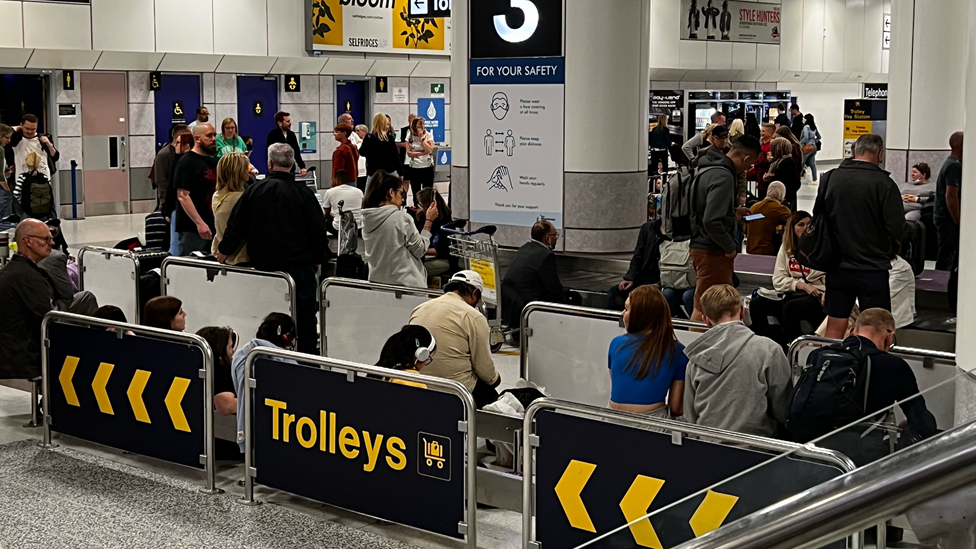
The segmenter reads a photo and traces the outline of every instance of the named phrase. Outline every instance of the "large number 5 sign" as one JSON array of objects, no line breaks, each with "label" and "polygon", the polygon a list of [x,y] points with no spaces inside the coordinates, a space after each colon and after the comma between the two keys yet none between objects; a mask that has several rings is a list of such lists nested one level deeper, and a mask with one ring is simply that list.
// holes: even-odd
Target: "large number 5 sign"
[{"label": "large number 5 sign", "polygon": [[530,0],[510,0],[511,7],[521,10],[524,15],[524,21],[521,27],[517,29],[512,29],[508,24],[505,15],[494,15],[494,21],[495,29],[500,38],[511,43],[518,43],[523,42],[532,37],[538,27],[539,21],[539,12],[537,6]]}]

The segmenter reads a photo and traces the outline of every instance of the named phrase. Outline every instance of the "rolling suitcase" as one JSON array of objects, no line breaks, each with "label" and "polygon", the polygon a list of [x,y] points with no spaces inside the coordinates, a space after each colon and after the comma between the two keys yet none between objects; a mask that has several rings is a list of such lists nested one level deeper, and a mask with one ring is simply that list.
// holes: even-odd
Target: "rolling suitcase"
[{"label": "rolling suitcase", "polygon": [[906,221],[906,229],[901,242],[901,257],[907,261],[912,267],[913,272],[916,277],[920,275],[924,271],[926,256],[926,226],[920,221]]},{"label": "rolling suitcase", "polygon": [[339,227],[338,236],[336,272],[336,277],[364,280],[368,279],[368,269],[366,264],[358,253],[358,232],[353,212],[343,212],[344,202],[340,201],[338,205],[339,215]]}]

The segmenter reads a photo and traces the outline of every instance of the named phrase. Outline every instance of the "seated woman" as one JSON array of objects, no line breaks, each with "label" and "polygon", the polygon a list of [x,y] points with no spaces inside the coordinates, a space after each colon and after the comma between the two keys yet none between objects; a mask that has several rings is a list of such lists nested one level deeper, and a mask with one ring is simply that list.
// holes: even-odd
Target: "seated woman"
[{"label": "seated woman", "polygon": [[369,267],[369,281],[399,286],[418,288],[427,288],[427,273],[421,260],[430,248],[431,228],[439,216],[436,201],[431,203],[426,212],[423,230],[419,233],[408,214],[402,210],[406,196],[401,180],[382,171],[378,171],[371,179],[363,206],[363,237],[365,244],[365,258]]},{"label": "seated woman", "polygon": [[923,205],[935,199],[936,183],[930,181],[931,169],[926,163],[919,163],[912,167],[910,174],[910,181],[899,186],[901,192],[904,205],[905,218],[909,221],[920,221]]},{"label": "seated woman", "polygon": [[[431,363],[433,355],[436,351],[436,343],[433,337],[427,329],[418,325],[407,325],[387,340],[381,352],[377,366],[412,373],[420,373],[421,369]],[[399,379],[388,379],[392,383],[422,388],[427,388],[426,384]]]},{"label": "seated woman", "polygon": [[211,347],[214,362],[213,379],[214,407],[217,413],[224,416],[235,415],[237,411],[237,397],[235,391],[231,364],[238,342],[238,334],[228,327],[204,327],[196,333],[205,339]]},{"label": "seated woman", "polygon": [[147,302],[142,319],[142,325],[144,326],[176,331],[183,332],[186,326],[186,314],[183,310],[181,300],[171,296],[160,296],[152,299]]},{"label": "seated woman", "polygon": [[416,194],[419,207],[416,211],[416,225],[421,232],[426,221],[426,210],[435,202],[438,213],[437,219],[432,223],[430,230],[432,236],[430,246],[427,251],[423,262],[429,276],[438,276],[446,273],[460,270],[458,259],[450,254],[450,240],[447,234],[441,232],[440,228],[453,220],[451,210],[438,191],[431,187],[424,187]]},{"label": "seated woman", "polygon": [[616,337],[610,344],[608,358],[611,381],[610,408],[660,418],[683,416],[683,402],[685,370],[687,363],[683,345],[676,340],[667,304],[662,293],[655,286],[642,286],[631,292],[626,302],[623,319],[628,334]]},{"label": "seated woman", "polygon": [[786,191],[784,184],[778,181],[774,181],[768,185],[766,198],[752,206],[750,210],[752,215],[763,215],[762,219],[744,222],[747,237],[746,250],[749,255],[768,255],[773,256],[777,254],[777,236],[782,235],[784,227],[791,216],[790,209],[782,205]]},{"label": "seated woman", "polygon": [[[770,338],[786,347],[796,338],[809,332],[801,327],[805,320],[813,330],[825,319],[822,301],[825,286],[825,273],[809,269],[799,264],[795,257],[796,242],[806,229],[811,217],[809,213],[801,211],[792,215],[788,222],[782,245],[778,254],[773,275],[773,291],[758,289],[750,302],[751,328],[755,333]],[[771,317],[777,324],[770,323]]]}]

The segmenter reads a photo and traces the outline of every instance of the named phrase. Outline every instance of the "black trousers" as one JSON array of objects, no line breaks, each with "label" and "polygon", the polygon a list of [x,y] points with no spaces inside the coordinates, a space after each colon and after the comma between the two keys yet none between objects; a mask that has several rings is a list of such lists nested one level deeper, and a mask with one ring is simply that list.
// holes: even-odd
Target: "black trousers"
[{"label": "black trousers", "polygon": [[934,220],[938,241],[938,252],[936,262],[936,270],[947,271],[951,271],[956,263],[956,259],[959,252],[959,242],[960,228],[950,219],[945,220],[941,219]]},{"label": "black trousers", "polygon": [[[751,328],[757,334],[772,339],[781,345],[786,347],[798,337],[808,332],[802,328],[802,321],[807,321],[814,331],[823,321],[825,317],[820,299],[806,294],[789,294],[779,301],[757,296],[750,301]],[[778,321],[778,326],[769,322],[770,316]]]},{"label": "black trousers", "polygon": [[659,164],[661,164],[664,172],[667,172],[669,168],[669,154],[667,150],[655,150],[657,149],[651,151],[651,164],[650,175],[656,175],[661,173],[658,167]]},{"label": "black trousers", "polygon": [[433,187],[434,173],[435,168],[433,166],[426,168],[413,168],[407,167],[405,178],[409,180],[414,200],[414,204],[417,205],[417,195],[422,188],[428,188]]},{"label": "black trousers", "polygon": [[317,300],[318,285],[315,269],[312,265],[305,267],[296,267],[284,271],[294,279],[296,287],[296,316],[295,321],[297,329],[297,352],[316,355],[318,344],[318,333],[316,328]]},{"label": "black trousers", "polygon": [[477,409],[482,409],[483,407],[493,403],[498,400],[499,395],[496,389],[483,381],[479,378],[472,393]]}]

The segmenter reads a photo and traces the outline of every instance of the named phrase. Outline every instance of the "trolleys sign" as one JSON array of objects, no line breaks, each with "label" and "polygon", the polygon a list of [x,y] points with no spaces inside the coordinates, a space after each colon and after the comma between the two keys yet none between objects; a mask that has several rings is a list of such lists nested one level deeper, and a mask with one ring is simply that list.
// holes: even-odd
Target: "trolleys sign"
[{"label": "trolleys sign", "polygon": [[780,44],[781,31],[780,4],[735,1],[703,0],[682,0],[682,21],[681,40],[697,40]]}]

